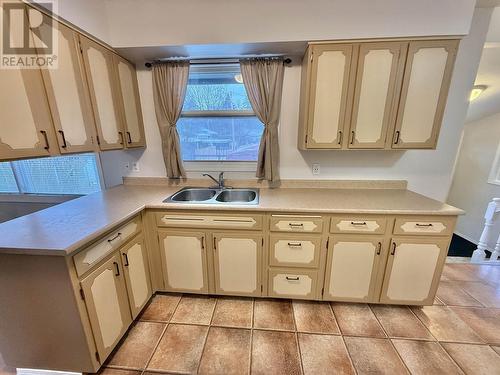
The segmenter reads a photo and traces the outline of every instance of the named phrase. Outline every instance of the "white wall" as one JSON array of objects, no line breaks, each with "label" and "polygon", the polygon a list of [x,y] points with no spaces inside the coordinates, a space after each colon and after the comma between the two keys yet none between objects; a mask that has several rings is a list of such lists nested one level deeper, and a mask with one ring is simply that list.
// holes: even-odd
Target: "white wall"
[{"label": "white wall", "polygon": [[[437,150],[384,151],[299,151],[296,146],[297,142],[300,78],[300,66],[287,67],[285,73],[280,131],[281,161],[280,165],[282,178],[307,179],[311,178],[332,179],[408,179],[410,189],[440,200],[445,200],[450,186],[452,170],[468,105],[468,93],[473,84],[485,36],[487,32],[491,9],[476,9],[470,33],[461,43],[457,59]],[[148,148],[144,151],[119,151],[103,153],[102,158],[105,177],[108,185],[121,183],[121,174],[128,174],[122,165],[139,159],[141,171],[137,173],[129,173],[134,176],[166,176],[160,146],[160,141],[154,112],[150,71],[138,71],[141,100],[144,114]],[[321,175],[312,176],[311,167],[314,162],[321,163]],[[252,176],[248,172],[237,176]]]},{"label": "white wall", "polygon": [[437,35],[463,35],[468,33],[475,0],[379,0],[375,1],[357,0],[179,0],[143,0],[106,0],[107,13],[110,21],[111,44],[116,47],[198,44],[267,42],[374,37]]},{"label": "white wall", "polygon": [[[488,178],[500,141],[500,112],[492,116],[473,122],[467,123],[464,129],[462,144],[458,157],[454,176],[447,203],[461,207],[466,211],[465,215],[459,218],[455,231],[476,244],[484,227],[484,214],[487,204],[495,197],[500,197],[500,186],[488,183]],[[491,240],[491,248],[495,245],[496,237],[500,232],[500,222],[495,231],[496,235]]]}]

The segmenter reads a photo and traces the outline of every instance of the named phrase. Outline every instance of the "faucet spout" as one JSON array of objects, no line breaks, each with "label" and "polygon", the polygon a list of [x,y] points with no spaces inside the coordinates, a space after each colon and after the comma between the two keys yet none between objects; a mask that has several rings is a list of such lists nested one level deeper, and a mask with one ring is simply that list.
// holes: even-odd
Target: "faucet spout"
[{"label": "faucet spout", "polygon": [[224,177],[223,179],[224,172],[221,172],[218,177],[218,179],[214,178],[212,175],[208,174],[203,174],[203,176],[208,177],[216,183],[218,188],[220,189],[224,189]]}]

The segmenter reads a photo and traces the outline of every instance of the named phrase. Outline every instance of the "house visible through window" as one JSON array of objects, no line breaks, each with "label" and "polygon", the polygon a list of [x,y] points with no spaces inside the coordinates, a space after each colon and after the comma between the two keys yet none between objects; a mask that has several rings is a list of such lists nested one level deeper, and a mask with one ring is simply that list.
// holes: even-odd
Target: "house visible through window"
[{"label": "house visible through window", "polygon": [[81,195],[93,193],[101,190],[101,185],[97,163],[95,154],[89,153],[64,156],[21,160],[9,162],[4,162],[0,163],[0,193],[54,194],[76,194]]},{"label": "house visible through window", "polygon": [[207,161],[211,160],[234,161],[256,161],[259,145],[263,130],[263,125],[254,114],[243,84],[239,64],[214,64],[210,65],[191,65],[186,95],[182,114],[177,124],[181,145],[181,152],[184,161]]}]

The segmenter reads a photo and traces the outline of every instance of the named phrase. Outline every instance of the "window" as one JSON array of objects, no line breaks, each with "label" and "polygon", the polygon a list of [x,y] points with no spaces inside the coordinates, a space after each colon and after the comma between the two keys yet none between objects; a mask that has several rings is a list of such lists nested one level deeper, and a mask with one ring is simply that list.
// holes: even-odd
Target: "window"
[{"label": "window", "polygon": [[0,163],[0,193],[56,194],[76,194],[80,195],[93,193],[101,190],[101,185],[97,163],[95,154],[90,153],[88,154],[82,154],[45,158],[31,159]]},{"label": "window", "polygon": [[233,161],[256,161],[261,137],[263,130],[263,125],[254,114],[242,81],[239,64],[208,65],[191,66],[186,95],[182,114],[177,126],[180,138],[183,161],[208,161],[212,160]]}]

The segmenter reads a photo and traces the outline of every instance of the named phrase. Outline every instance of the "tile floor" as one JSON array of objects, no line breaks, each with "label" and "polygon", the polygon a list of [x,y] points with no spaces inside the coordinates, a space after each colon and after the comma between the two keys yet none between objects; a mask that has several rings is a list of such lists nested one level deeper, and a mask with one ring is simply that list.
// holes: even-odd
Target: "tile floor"
[{"label": "tile floor", "polygon": [[[104,366],[101,375],[139,375],[200,373],[205,374],[374,374],[500,374],[500,266],[460,264],[446,264],[434,306],[416,307],[318,302],[222,297],[216,298],[192,295],[158,294],[151,302]],[[0,375],[12,374],[12,370],[3,368],[0,357]]]},{"label": "tile floor", "polygon": [[106,365],[101,375],[145,375],[178,373],[223,374],[377,374],[500,374],[500,267],[463,264],[446,264],[434,306],[418,307],[318,302],[184,295],[162,294],[155,296]]}]

